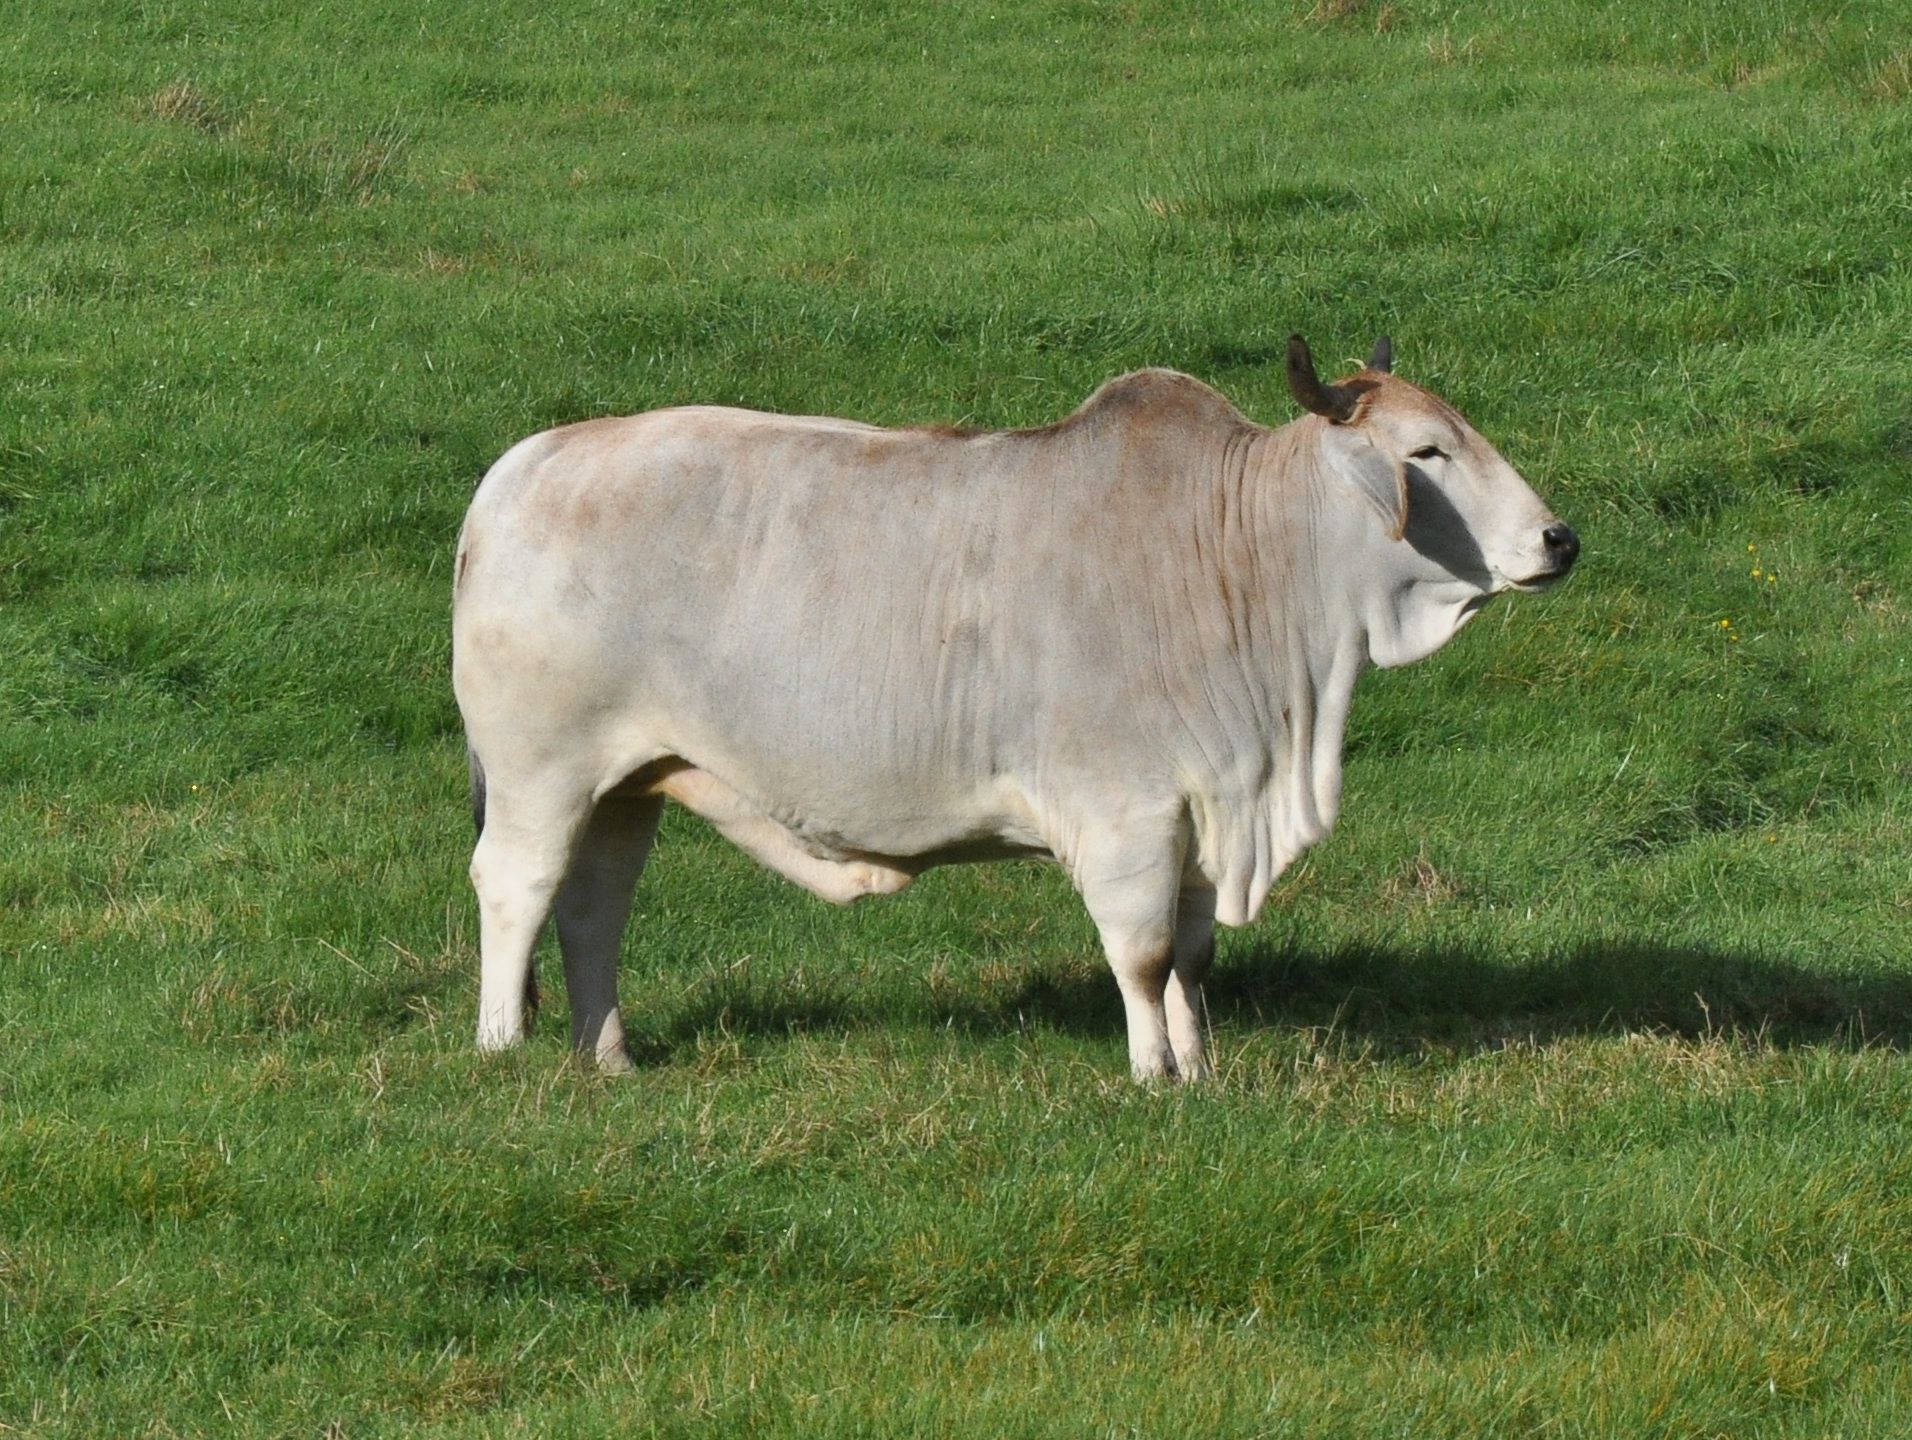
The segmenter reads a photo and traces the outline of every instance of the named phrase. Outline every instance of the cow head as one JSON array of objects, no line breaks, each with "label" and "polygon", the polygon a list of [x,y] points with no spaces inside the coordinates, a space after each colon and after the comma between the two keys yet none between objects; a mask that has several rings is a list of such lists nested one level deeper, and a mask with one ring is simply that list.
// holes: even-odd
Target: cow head
[{"label": "cow head", "polygon": [[1308,347],[1299,335],[1288,337],[1287,377],[1296,401],[1325,421],[1318,439],[1323,466],[1376,509],[1393,540],[1404,543],[1441,570],[1488,596],[1505,590],[1539,590],[1567,575],[1579,553],[1579,541],[1572,530],[1560,522],[1514,469],[1457,412],[1434,395],[1392,375],[1392,343],[1383,336],[1361,373],[1333,385],[1318,380]]}]

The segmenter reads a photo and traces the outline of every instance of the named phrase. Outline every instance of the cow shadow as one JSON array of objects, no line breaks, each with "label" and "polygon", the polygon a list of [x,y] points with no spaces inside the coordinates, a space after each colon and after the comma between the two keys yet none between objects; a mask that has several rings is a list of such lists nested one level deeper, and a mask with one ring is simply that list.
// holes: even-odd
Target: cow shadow
[{"label": "cow shadow", "polygon": [[1207,990],[1215,1019],[1242,1026],[1262,1024],[1330,1028],[1386,1052],[1433,1049],[1495,1049],[1514,1041],[1545,1042],[1567,1036],[1648,1031],[1691,1037],[1731,1033],[1777,1047],[1811,1044],[1906,1046],[1912,1043],[1912,975],[1881,963],[1860,973],[1836,974],[1768,957],[1648,939],[1622,939],[1585,943],[1556,960],[1521,964],[1456,947],[1350,946],[1322,953],[1297,945],[1257,946],[1215,974]]},{"label": "cow shadow", "polygon": [[[1912,975],[1881,965],[1856,974],[1833,974],[1766,957],[1650,940],[1615,940],[1586,944],[1553,961],[1519,964],[1459,947],[1362,945],[1322,950],[1298,944],[1258,944],[1223,955],[1205,987],[1213,1023],[1237,1031],[1273,1028],[1322,1030],[1377,1055],[1483,1051],[1580,1035],[1645,1031],[1693,1037],[1728,1033],[1774,1047],[1805,1045],[1912,1047]],[[904,1004],[850,988],[784,993],[771,978],[696,994],[652,1032],[632,1038],[639,1063],[661,1063],[718,1033],[749,1037],[907,1027],[952,1028],[979,1038],[1042,1029],[1078,1036],[1122,1036],[1126,1026],[1114,982],[1099,960],[1085,956],[1080,963],[1038,965],[1000,988],[949,987],[926,1003]]]}]

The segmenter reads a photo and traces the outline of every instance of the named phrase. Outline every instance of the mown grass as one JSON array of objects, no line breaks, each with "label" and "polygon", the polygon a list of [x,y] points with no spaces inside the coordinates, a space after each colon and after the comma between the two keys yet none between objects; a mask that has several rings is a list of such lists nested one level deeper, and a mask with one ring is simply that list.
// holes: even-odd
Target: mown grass
[{"label": "mown grass", "polygon": [[[280,13],[176,1],[43,6],[14,18],[0,100],[0,854],[0,1424],[29,1434],[648,1434],[1903,1435],[1911,1421],[1907,732],[1912,127],[1905,6],[1272,4],[324,6]],[[641,893],[624,971],[640,1076],[604,1084],[564,1058],[559,979],[532,1044],[493,1061],[470,1053],[475,974],[461,747],[446,674],[447,557],[471,484],[510,440],[554,422],[696,398],[909,423],[1049,420],[1123,367],[1181,365],[1270,422],[1289,415],[1277,347],[1292,328],[1343,360],[1393,332],[1402,370],[1457,402],[1583,533],[1588,554],[1570,587],[1494,610],[1433,662],[1364,681],[1350,736],[1346,819],[1249,930],[1224,936],[1213,998],[1222,1080],[1201,1094],[1139,1092],[1125,1081],[1118,1004],[1066,883],[1037,866],[938,872],[895,901],[830,912],[674,817]]]}]

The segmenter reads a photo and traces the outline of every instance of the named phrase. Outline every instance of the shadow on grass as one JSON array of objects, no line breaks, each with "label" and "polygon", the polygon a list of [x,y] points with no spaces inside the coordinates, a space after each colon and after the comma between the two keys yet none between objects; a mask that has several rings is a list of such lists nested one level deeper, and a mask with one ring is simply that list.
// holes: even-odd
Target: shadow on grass
[{"label": "shadow on grass", "polygon": [[[1692,1036],[1730,1032],[1777,1046],[1820,1044],[1912,1047],[1912,973],[1827,974],[1782,961],[1648,942],[1612,942],[1584,946],[1559,961],[1517,965],[1460,950],[1355,947],[1329,952],[1261,945],[1223,960],[1211,976],[1206,992],[1214,1022],[1239,1028],[1280,1027],[1324,1028],[1383,1053],[1497,1049],[1514,1040],[1543,1043],[1563,1036],[1645,1030]],[[984,1036],[1040,1027],[1078,1035],[1120,1035],[1125,1025],[1116,986],[1104,967],[1085,963],[1039,968],[991,995],[967,985],[899,1005],[847,989],[781,993],[774,979],[750,980],[704,992],[637,1044],[639,1063],[657,1063],[715,1033],[763,1037],[930,1023]]]},{"label": "shadow on grass", "polygon": [[1565,1035],[1650,1030],[1693,1036],[1724,1032],[1760,1037],[1775,1045],[1836,1043],[1904,1046],[1912,1042],[1912,974],[1879,970],[1853,975],[1829,974],[1784,961],[1649,941],[1618,941],[1583,945],[1557,961],[1517,965],[1459,950],[1358,947],[1322,954],[1295,947],[1259,947],[1216,972],[1208,988],[1211,1009],[1219,1021],[1333,1026],[1381,1045],[1495,1047],[1513,1038],[1545,1040]]}]

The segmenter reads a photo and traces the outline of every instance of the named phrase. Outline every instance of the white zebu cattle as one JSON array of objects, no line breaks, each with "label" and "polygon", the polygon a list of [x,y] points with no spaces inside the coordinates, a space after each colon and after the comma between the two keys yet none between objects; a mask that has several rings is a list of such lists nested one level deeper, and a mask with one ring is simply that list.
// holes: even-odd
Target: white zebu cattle
[{"label": "white zebu cattle", "polygon": [[1310,415],[1271,431],[1189,376],[1151,369],[1109,381],[1069,418],[1038,430],[966,434],[695,406],[573,425],[525,439],[494,465],[473,499],[456,555],[454,684],[467,729],[482,833],[471,867],[483,925],[478,1044],[502,1048],[521,1037],[535,939],[555,906],[577,1044],[610,1069],[628,1068],[614,976],[622,929],[666,797],[680,801],[770,867],[832,902],[897,890],[934,864],[1022,855],[1052,856],[1066,866],[1098,929],[1126,1007],[1130,1057],[1137,1077],[1206,1075],[1201,991],[1215,924],[1252,921],[1281,870],[1328,832],[1338,812],[1344,721],[1361,671],[1419,660],[1441,646],[1496,592],[1539,589],[1571,568],[1579,543],[1485,440],[1440,399],[1391,375],[1385,339],[1364,371],[1337,386],[1318,381],[1305,344],[1290,339],[1288,382]]}]

